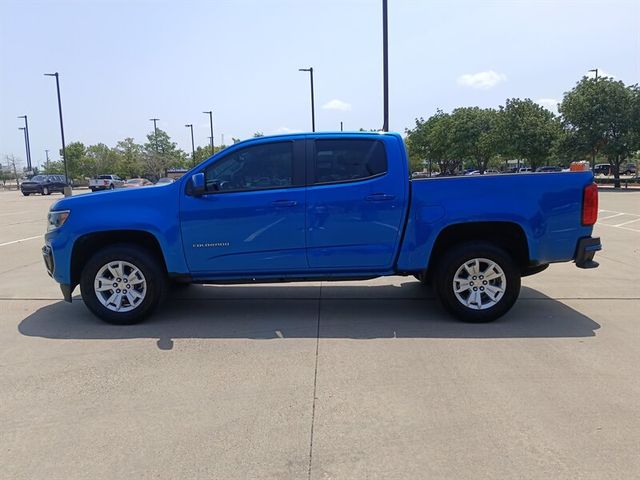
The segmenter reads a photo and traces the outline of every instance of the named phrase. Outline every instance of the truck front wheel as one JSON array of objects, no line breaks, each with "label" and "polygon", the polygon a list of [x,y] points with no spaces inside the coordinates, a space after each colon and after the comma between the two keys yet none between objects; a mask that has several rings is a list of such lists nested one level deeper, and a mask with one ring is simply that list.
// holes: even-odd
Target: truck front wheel
[{"label": "truck front wheel", "polygon": [[156,308],[166,289],[166,274],[158,265],[158,261],[144,249],[134,245],[116,244],[105,248],[99,251],[91,258],[82,271],[80,284],[83,302],[96,316],[109,323],[124,325],[137,323],[145,318]]},{"label": "truck front wheel", "polygon": [[521,282],[520,272],[511,256],[504,250],[486,242],[469,242],[454,247],[443,256],[437,265],[437,270],[434,280],[437,294],[444,307],[451,313],[464,321],[476,323],[493,321],[506,313],[514,304],[519,294]]}]

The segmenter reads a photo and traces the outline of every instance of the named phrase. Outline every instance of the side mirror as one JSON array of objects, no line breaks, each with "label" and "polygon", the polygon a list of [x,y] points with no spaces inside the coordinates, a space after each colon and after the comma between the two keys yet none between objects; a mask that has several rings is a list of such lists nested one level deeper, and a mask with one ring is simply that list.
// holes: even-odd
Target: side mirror
[{"label": "side mirror", "polygon": [[191,194],[194,196],[200,196],[204,194],[206,190],[205,183],[205,177],[204,173],[197,173],[191,176]]}]

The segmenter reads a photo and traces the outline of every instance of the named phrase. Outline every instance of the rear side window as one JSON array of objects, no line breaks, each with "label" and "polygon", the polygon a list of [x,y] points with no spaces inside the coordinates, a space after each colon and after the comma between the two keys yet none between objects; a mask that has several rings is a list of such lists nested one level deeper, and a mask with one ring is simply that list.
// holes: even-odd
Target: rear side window
[{"label": "rear side window", "polygon": [[381,175],[387,172],[387,162],[386,153],[383,142],[377,140],[359,139],[355,140],[345,139],[338,140],[315,140],[315,184],[355,181]]}]

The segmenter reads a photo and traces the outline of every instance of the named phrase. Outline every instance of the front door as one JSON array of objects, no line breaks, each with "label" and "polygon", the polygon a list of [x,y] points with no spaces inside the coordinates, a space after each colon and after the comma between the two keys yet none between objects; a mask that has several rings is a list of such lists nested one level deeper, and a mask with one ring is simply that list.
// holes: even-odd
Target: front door
[{"label": "front door", "polygon": [[190,270],[197,277],[268,275],[289,272],[306,271],[307,265],[305,246],[305,229],[304,140],[280,140],[263,140],[232,150],[228,154],[214,160],[203,168],[206,181],[206,194],[197,197],[182,193],[181,204],[181,228],[186,259]]}]

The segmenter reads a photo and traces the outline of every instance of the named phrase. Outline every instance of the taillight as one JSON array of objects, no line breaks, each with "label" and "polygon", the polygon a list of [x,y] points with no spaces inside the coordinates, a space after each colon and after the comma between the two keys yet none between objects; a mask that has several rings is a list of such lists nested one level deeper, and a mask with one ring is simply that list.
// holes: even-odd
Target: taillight
[{"label": "taillight", "polygon": [[583,194],[582,215],[582,225],[588,226],[596,224],[598,211],[598,189],[596,184],[592,183],[584,188]]}]

